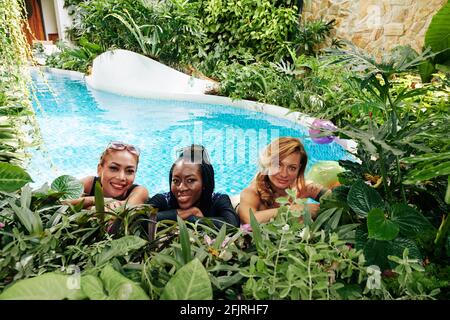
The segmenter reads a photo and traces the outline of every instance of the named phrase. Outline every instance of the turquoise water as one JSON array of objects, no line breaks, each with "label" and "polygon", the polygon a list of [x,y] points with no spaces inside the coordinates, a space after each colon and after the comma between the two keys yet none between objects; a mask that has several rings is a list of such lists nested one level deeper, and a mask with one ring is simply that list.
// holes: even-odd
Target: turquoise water
[{"label": "turquoise water", "polygon": [[149,189],[150,194],[169,190],[168,172],[176,156],[176,149],[192,143],[199,143],[205,145],[211,156],[216,175],[216,191],[232,194],[236,194],[249,184],[256,172],[258,154],[272,139],[281,136],[294,136],[302,139],[309,157],[309,165],[319,160],[336,160],[346,158],[346,151],[335,142],[323,145],[316,144],[309,139],[307,128],[289,121],[265,114],[224,105],[218,105],[180,101],[131,98],[89,89],[83,80],[75,80],[66,75],[45,73],[46,80],[34,73],[33,77],[39,103],[33,102],[44,143],[40,150],[31,150],[33,157],[27,169],[37,186],[49,182],[60,175],[67,174],[80,178],[89,175],[95,175],[100,155],[110,140],[120,140],[137,146],[142,150],[136,181]]}]

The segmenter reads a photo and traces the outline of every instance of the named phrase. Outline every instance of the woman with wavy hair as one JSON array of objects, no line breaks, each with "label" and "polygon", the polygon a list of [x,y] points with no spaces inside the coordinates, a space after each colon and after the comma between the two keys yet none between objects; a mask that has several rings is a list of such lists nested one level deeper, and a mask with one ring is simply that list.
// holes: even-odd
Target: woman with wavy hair
[{"label": "woman with wavy hair", "polygon": [[[304,175],[308,158],[302,143],[298,138],[290,137],[280,137],[267,146],[260,157],[259,161],[260,169],[256,176],[248,187],[243,190],[240,195],[240,202],[237,209],[242,223],[250,223],[250,209],[252,210],[258,222],[267,222],[277,214],[279,205],[275,200],[278,198],[287,196],[286,189],[295,189],[297,193],[297,198],[311,198],[319,202],[320,197],[329,190],[321,186],[305,180]],[[318,208],[318,205],[309,205],[310,212],[314,215]]]}]

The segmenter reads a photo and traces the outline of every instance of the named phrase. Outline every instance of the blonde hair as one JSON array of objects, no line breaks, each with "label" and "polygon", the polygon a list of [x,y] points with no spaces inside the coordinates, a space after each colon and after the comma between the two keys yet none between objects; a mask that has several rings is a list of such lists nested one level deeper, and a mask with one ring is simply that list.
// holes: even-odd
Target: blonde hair
[{"label": "blonde hair", "polygon": [[106,156],[110,155],[113,152],[117,152],[126,151],[133,155],[136,159],[136,171],[138,166],[139,160],[139,156],[131,152],[126,149],[122,150],[118,150],[111,148],[106,148],[102,153],[99,160],[99,165],[103,167],[105,160]]},{"label": "blonde hair", "polygon": [[275,200],[274,192],[272,189],[268,174],[269,167],[274,164],[277,165],[288,156],[294,153],[298,152],[300,155],[299,172],[298,170],[297,181],[302,189],[305,187],[304,173],[307,165],[307,155],[303,145],[298,138],[290,137],[281,137],[271,142],[263,151],[259,159],[260,170],[257,174],[255,178],[258,193],[264,205],[269,208],[273,207]]}]

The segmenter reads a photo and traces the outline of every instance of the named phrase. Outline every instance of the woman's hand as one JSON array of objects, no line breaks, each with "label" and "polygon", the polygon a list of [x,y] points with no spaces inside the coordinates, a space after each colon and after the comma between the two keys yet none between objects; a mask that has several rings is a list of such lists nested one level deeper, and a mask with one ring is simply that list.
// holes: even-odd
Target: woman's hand
[{"label": "woman's hand", "polygon": [[113,211],[124,204],[125,202],[126,201],[113,200],[115,199],[109,198],[105,198],[105,212],[109,211]]},{"label": "woman's hand", "polygon": [[204,217],[203,214],[199,208],[195,207],[190,207],[192,208],[184,209],[177,209],[177,212],[180,217],[185,220],[189,218],[191,216],[195,216],[201,218],[199,217]]}]

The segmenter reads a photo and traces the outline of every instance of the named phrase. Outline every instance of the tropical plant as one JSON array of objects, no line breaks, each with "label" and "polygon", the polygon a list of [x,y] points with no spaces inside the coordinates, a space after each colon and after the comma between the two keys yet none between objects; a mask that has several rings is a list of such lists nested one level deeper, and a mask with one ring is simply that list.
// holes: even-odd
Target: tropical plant
[{"label": "tropical plant", "polygon": [[436,56],[431,58],[424,62],[419,66],[420,74],[423,82],[429,82],[432,78],[432,74],[439,70],[450,74],[450,6],[450,2],[446,2],[439,11],[435,13],[425,34],[424,45],[427,48],[431,48],[431,50],[437,54]]},{"label": "tropical plant", "polygon": [[99,45],[89,42],[85,37],[81,37],[78,42],[78,46],[72,47],[61,41],[57,43],[57,47],[61,50],[46,57],[46,66],[53,67],[78,71],[84,73],[88,73],[93,61],[97,55],[101,54],[103,50]]},{"label": "tropical plant", "polygon": [[[0,5],[0,15],[2,18],[2,28],[0,28],[0,123],[0,161],[9,162],[20,164],[25,158],[24,149],[31,144],[36,143],[39,133],[37,124],[35,118],[32,116],[33,110],[31,103],[29,87],[31,80],[27,67],[31,57],[31,48],[27,41],[23,32],[22,27],[29,28],[24,15],[24,2],[21,0],[5,0]],[[27,126],[31,130],[24,130]]]}]

